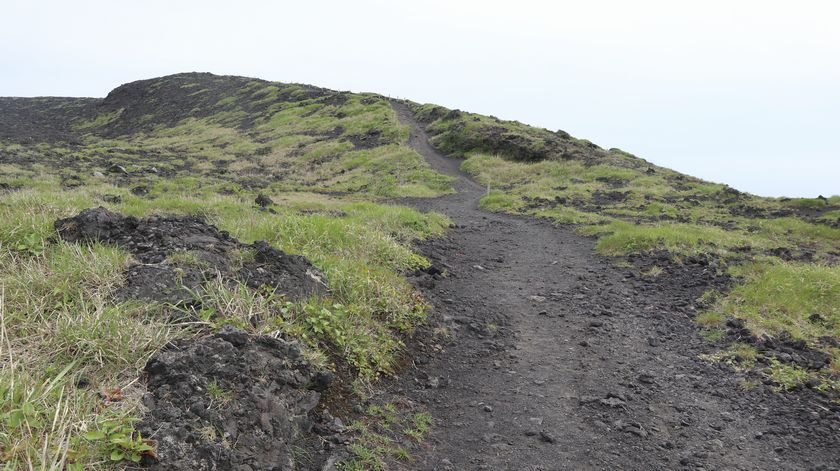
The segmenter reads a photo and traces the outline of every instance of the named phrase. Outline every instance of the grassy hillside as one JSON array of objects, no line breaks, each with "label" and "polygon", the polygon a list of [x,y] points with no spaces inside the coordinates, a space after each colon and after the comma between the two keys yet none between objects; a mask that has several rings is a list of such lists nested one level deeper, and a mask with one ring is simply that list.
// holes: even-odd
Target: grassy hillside
[{"label": "grassy hillside", "polygon": [[[1,121],[0,142],[4,180],[13,187],[45,175],[58,175],[67,187],[104,181],[97,173],[131,174],[127,182],[153,190],[174,179],[188,185],[223,186],[229,191],[254,188],[270,188],[278,191],[301,190],[323,193],[352,192],[381,197],[406,196],[435,196],[449,191],[449,178],[432,172],[422,159],[401,144],[407,131],[398,123],[387,101],[379,96],[336,92],[305,86],[273,83],[260,80],[204,74],[183,74],[132,83],[114,89],[104,100],[76,99],[30,99],[23,104],[20,99],[0,99]],[[20,127],[19,121],[37,123]]]},{"label": "grassy hillside", "polygon": [[[103,98],[0,98],[0,461],[8,469],[121,469],[155,452],[138,433],[151,406],[144,371],[149,359],[166,347],[200,344],[230,325],[265,343],[269,337],[298,343],[308,378],[324,371],[339,376],[331,401],[366,396],[375,379],[394,370],[406,340],[425,319],[427,306],[403,275],[427,267],[429,262],[410,249],[413,241],[442,234],[450,221],[444,216],[386,203],[401,197],[433,197],[450,193],[452,178],[437,173],[406,144],[408,133],[384,97],[211,74],[181,74],[122,85]],[[666,250],[675,261],[701,253],[713,255],[708,269],[731,273],[740,283],[729,293],[706,293],[708,310],[697,317],[709,339],[722,345],[712,360],[764,371],[779,387],[794,388],[806,383],[836,394],[840,389],[840,197],[805,199],[763,199],[656,166],[618,149],[605,150],[570,135],[430,105],[413,105],[441,151],[464,158],[463,168],[489,189],[481,204],[486,209],[550,218],[599,239],[597,249],[609,257]],[[349,468],[378,463],[383,452],[405,459],[409,451],[388,445],[409,436],[414,443],[427,434],[431,419],[420,410],[385,405],[368,411],[369,420],[351,425],[362,437]],[[811,366],[781,360],[746,343],[723,342],[726,332],[741,328],[829,359]],[[327,288],[302,297],[278,284],[271,263],[295,259],[302,255]],[[100,207],[101,235],[73,240],[62,237],[60,230],[78,230],[80,211]],[[212,406],[235,402],[236,386],[214,379],[197,385]],[[226,452],[237,446],[207,423],[197,439]],[[107,218],[120,219],[120,230],[147,230],[146,239],[107,237],[117,224]],[[166,227],[197,227],[197,240],[159,229]],[[163,248],[158,259],[144,259],[144,252]]]},{"label": "grassy hillside", "polygon": [[[422,214],[406,207],[376,203],[384,197],[441,195],[450,191],[449,178],[432,171],[421,157],[404,145],[406,134],[386,101],[379,97],[211,74],[184,74],[123,85],[103,99],[0,99],[0,396],[0,460],[9,469],[94,469],[120,467],[148,453],[133,427],[143,414],[141,371],[151,355],[173,339],[202,337],[228,324],[252,333],[299,340],[310,366],[335,371],[361,397],[380,373],[392,371],[406,337],[425,316],[425,305],[402,276],[429,263],[410,250],[409,242],[441,233],[450,222],[440,214]],[[143,267],[126,247],[99,242],[81,244],[62,241],[53,225],[56,221],[102,205],[114,213],[142,218],[157,214],[194,216],[225,231],[244,245],[260,240],[288,253],[303,255],[323,273],[330,292],[300,300],[215,276],[201,252],[173,252],[158,267],[191,287],[189,302],[175,304],[126,298],[122,293],[134,268]],[[109,443],[97,435],[116,428],[136,442]],[[256,256],[247,249],[227,254],[234,263],[245,264]],[[203,273],[198,284],[189,284],[191,273]],[[255,205],[258,193],[274,200]]]},{"label": "grassy hillside", "polygon": [[[710,310],[698,317],[711,340],[721,339],[726,326],[745,324],[755,337],[767,336],[798,347],[798,341],[831,358],[828,364],[815,368],[783,365],[770,358],[762,359],[768,374],[785,387],[794,387],[815,380],[826,391],[840,392],[840,200],[840,196],[812,198],[764,198],[743,193],[725,185],[708,182],[654,165],[619,149],[604,150],[586,140],[573,138],[563,131],[552,132],[518,123],[431,105],[412,105],[419,118],[426,124],[434,145],[442,151],[465,159],[461,167],[489,189],[480,202],[485,209],[549,218],[560,224],[576,224],[581,233],[598,237],[597,248],[604,255],[615,256],[666,250],[678,264],[681,258],[701,253],[715,257],[710,269],[730,272],[741,284],[727,294],[707,293]],[[757,353],[753,352],[749,363],[754,364]]]}]

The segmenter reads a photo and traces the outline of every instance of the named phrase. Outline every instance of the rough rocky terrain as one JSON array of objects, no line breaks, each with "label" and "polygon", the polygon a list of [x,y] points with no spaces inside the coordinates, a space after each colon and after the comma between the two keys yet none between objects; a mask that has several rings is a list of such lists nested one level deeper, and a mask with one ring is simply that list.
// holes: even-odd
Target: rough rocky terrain
[{"label": "rough rocky terrain", "polygon": [[152,469],[170,470],[175,469],[208,470],[296,470],[296,451],[310,448],[305,432],[312,431],[313,421],[308,414],[318,405],[321,393],[329,386],[331,376],[313,371],[302,358],[299,347],[294,343],[267,336],[253,337],[240,330],[228,327],[216,334],[202,340],[178,342],[153,357],[146,366],[149,391],[143,401],[151,411],[140,428],[145,435],[155,437],[158,462],[152,463]]},{"label": "rough rocky terrain", "polygon": [[[313,411],[333,379],[333,373],[314,370],[304,359],[296,342],[270,336],[255,336],[226,325],[215,335],[195,340],[179,340],[169,345],[150,359],[144,370],[148,392],[142,400],[149,412],[138,430],[155,441],[155,454],[144,457],[145,464],[160,470],[295,470],[301,449],[313,457],[311,461],[323,461],[323,444],[312,432],[317,416]],[[241,281],[253,288],[268,288],[292,299],[327,293],[323,275],[303,257],[287,254],[261,241],[246,245],[198,218],[186,216],[158,216],[142,219],[120,215],[101,207],[82,211],[79,215],[54,222],[59,237],[69,242],[114,244],[131,252],[137,262],[126,269],[126,285],[117,293],[117,297],[201,308],[201,299],[196,297],[205,283],[219,278],[226,282]],[[170,261],[168,256],[190,253],[189,261]]]},{"label": "rough rocky terrain", "polygon": [[[788,393],[778,392],[759,378],[748,378],[725,365],[701,360],[700,355],[712,352],[693,321],[698,297],[709,287],[725,288],[730,280],[717,274],[707,258],[697,257],[677,266],[666,258],[637,257],[627,269],[593,253],[594,241],[539,220],[478,211],[476,202],[485,190],[460,173],[457,160],[442,156],[428,144],[427,135],[405,105],[393,103],[401,120],[412,127],[410,144],[439,171],[458,177],[456,195],[410,202],[417,207],[446,213],[456,224],[446,238],[421,245],[422,250],[434,266],[414,279],[435,307],[437,319],[450,332],[438,353],[432,339],[387,394],[403,396],[426,405],[437,420],[428,448],[407,469],[449,470],[712,469],[765,470],[840,469],[840,407],[814,391],[803,389]],[[639,268],[656,265],[664,271],[659,276],[641,277]],[[739,326],[733,325],[728,335],[740,336]]]},{"label": "rough rocky terrain", "polygon": [[[128,267],[125,286],[119,297],[178,304],[192,302],[196,290],[206,281],[220,276],[226,279],[239,279],[254,289],[267,286],[293,299],[302,298],[327,291],[323,275],[303,257],[284,253],[262,241],[249,245],[242,244],[228,234],[192,216],[158,216],[142,219],[115,214],[103,207],[83,211],[77,216],[56,221],[55,228],[61,238],[69,242],[105,242],[115,244],[131,252],[140,263]],[[165,263],[168,256],[178,252],[190,254],[190,263],[178,262]],[[233,255],[237,251],[245,251],[248,255]]]}]

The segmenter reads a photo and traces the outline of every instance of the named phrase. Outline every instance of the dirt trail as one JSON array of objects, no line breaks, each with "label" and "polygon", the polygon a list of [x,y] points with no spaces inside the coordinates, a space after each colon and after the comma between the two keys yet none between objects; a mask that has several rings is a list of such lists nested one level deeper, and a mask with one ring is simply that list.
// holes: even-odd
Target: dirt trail
[{"label": "dirt trail", "polygon": [[707,287],[725,284],[727,280],[716,277],[701,258],[676,267],[661,259],[666,274],[655,278],[639,277],[639,269],[617,268],[612,262],[593,253],[593,241],[541,220],[489,213],[476,208],[485,190],[459,171],[458,161],[439,155],[428,143],[428,138],[406,105],[393,103],[400,120],[412,127],[410,143],[435,169],[457,177],[456,194],[436,199],[410,200],[415,207],[446,213],[456,224],[447,237],[420,247],[435,266],[448,272],[446,278],[418,280],[440,321],[453,334],[438,354],[419,355],[390,392],[426,405],[437,421],[427,449],[406,467],[410,469],[466,470],[705,469],[786,470],[840,468],[839,413],[811,390],[785,396],[759,382],[750,391],[739,385],[741,378],[726,367],[699,360],[697,356],[714,350],[699,337],[693,323],[694,301]]}]

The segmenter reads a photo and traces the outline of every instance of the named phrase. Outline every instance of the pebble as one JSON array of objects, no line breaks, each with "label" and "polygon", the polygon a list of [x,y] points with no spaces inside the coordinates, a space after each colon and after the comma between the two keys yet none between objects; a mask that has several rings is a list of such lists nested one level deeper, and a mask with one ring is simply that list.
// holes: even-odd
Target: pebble
[{"label": "pebble", "polygon": [[600,404],[605,405],[611,407],[619,407],[625,405],[626,402],[620,399],[613,397],[609,397],[604,399],[600,399]]},{"label": "pebble", "polygon": [[644,384],[650,384],[654,383],[654,379],[652,375],[645,373],[638,375],[638,381]]},{"label": "pebble", "polygon": [[625,427],[624,426],[623,431],[626,432],[631,433],[640,437],[643,438],[647,437],[647,432],[642,429],[641,428],[636,426],[629,425]]}]

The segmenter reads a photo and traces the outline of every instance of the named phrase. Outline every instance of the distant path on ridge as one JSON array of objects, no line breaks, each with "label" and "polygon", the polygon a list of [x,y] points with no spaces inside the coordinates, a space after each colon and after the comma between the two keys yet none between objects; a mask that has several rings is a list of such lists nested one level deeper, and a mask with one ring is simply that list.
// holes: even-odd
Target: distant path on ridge
[{"label": "distant path on ridge", "polygon": [[444,238],[420,244],[420,251],[449,276],[420,285],[438,320],[452,333],[441,353],[415,358],[415,366],[405,371],[387,393],[402,395],[427,407],[436,420],[426,451],[418,453],[405,469],[432,470],[633,470],[686,469],[791,470],[840,468],[838,421],[813,402],[785,399],[763,385],[747,391],[728,368],[698,359],[699,354],[714,351],[698,335],[693,320],[693,302],[705,289],[703,264],[687,264],[659,277],[644,280],[593,252],[594,241],[543,220],[484,212],[476,206],[485,189],[458,170],[460,161],[439,154],[429,143],[427,134],[406,105],[395,101],[391,103],[401,121],[411,127],[409,144],[438,171],[456,177],[455,194],[439,198],[402,201],[422,210],[446,213],[456,224]]}]

